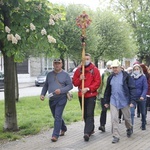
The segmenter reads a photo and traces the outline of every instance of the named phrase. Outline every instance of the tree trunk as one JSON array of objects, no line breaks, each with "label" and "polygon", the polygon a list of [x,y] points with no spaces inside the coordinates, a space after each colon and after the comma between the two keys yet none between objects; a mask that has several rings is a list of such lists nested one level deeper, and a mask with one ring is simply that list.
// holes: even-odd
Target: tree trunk
[{"label": "tree trunk", "polygon": [[15,99],[18,103],[19,99],[19,91],[18,82],[17,69],[17,63],[15,63],[14,66],[14,70],[15,84]]},{"label": "tree trunk", "polygon": [[62,69],[65,69],[65,63],[64,56],[62,54],[60,57],[62,61],[63,64]]},{"label": "tree trunk", "polygon": [[149,68],[150,66],[150,57],[148,56],[147,55],[145,59],[146,60],[146,64]]},{"label": "tree trunk", "polygon": [[14,68],[15,64],[14,61],[14,57],[12,56],[8,57],[8,56],[4,54],[4,71],[5,87],[5,96],[4,94],[5,98],[5,118],[4,131],[16,131],[18,130],[17,119],[16,107],[15,96],[15,77]]},{"label": "tree trunk", "polygon": [[94,59],[95,66],[98,68],[98,58],[96,56]]}]

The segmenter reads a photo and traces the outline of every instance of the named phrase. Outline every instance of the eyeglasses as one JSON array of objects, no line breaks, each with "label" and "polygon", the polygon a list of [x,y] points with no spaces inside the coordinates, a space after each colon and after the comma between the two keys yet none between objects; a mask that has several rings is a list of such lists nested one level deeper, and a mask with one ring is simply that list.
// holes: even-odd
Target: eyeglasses
[{"label": "eyeglasses", "polygon": [[54,63],[57,62],[62,62],[62,60],[60,59],[54,59],[53,63],[54,61]]}]

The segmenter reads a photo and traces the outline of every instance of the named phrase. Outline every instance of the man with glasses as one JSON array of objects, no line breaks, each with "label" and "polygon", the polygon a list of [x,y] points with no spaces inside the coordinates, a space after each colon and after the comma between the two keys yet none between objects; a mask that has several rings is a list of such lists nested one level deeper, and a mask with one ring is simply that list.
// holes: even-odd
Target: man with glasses
[{"label": "man with glasses", "polygon": [[133,107],[134,103],[135,105],[136,95],[136,90],[134,82],[130,75],[126,72],[121,69],[121,64],[118,60],[114,60],[111,65],[113,72],[108,78],[107,80],[107,84],[106,89],[104,95],[105,106],[107,109],[110,104],[111,121],[112,125],[112,130],[113,138],[112,143],[116,143],[119,142],[120,136],[119,127],[118,112],[120,108],[124,116],[125,123],[126,129],[127,127],[126,133],[127,131],[127,137],[130,137],[133,132],[132,128],[130,111],[130,107]]},{"label": "man with glasses", "polygon": [[54,69],[54,70],[48,73],[46,79],[46,81],[42,89],[40,99],[43,101],[48,90],[49,98],[49,106],[51,111],[54,118],[54,127],[51,140],[52,142],[56,142],[58,140],[59,136],[63,136],[67,130],[67,128],[63,119],[62,118],[63,111],[66,105],[67,101],[67,92],[73,88],[72,82],[70,77],[69,74],[62,69],[63,64],[61,59],[54,59],[53,63]]},{"label": "man with glasses", "polygon": [[[96,100],[97,93],[97,89],[99,88],[101,82],[100,73],[98,69],[91,61],[91,55],[88,53],[86,53],[85,56],[85,65],[84,63],[85,71],[83,76],[82,71],[82,66],[79,66],[77,70],[75,72],[73,78],[73,82],[74,86],[78,87],[78,95],[81,108],[82,108],[82,94],[84,94],[84,120],[85,124],[84,129],[84,135],[83,137],[85,141],[89,141],[90,136],[94,133],[94,127],[95,129],[94,122],[94,112]],[[82,80],[84,80],[84,87],[82,90]]]}]

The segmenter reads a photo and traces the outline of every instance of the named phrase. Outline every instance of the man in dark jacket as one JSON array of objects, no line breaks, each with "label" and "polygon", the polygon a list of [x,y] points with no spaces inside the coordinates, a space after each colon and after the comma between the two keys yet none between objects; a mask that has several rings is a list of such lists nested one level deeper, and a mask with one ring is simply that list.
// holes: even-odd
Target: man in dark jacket
[{"label": "man in dark jacket", "polygon": [[[81,108],[82,108],[82,94],[84,94],[84,120],[85,124],[84,131],[84,139],[85,141],[89,141],[89,138],[92,133],[93,135],[94,129],[94,112],[96,100],[97,93],[97,89],[99,88],[101,82],[100,73],[98,69],[95,65],[91,63],[91,55],[87,53],[85,55],[85,70],[84,75],[83,77],[81,65],[75,72],[73,78],[73,84],[78,87],[78,95]],[[84,80],[84,87],[82,90],[82,80]]]},{"label": "man in dark jacket", "polygon": [[114,60],[111,66],[113,70],[113,74],[108,77],[107,84],[104,96],[105,104],[106,109],[110,104],[110,109],[112,125],[112,130],[113,138],[112,143],[118,143],[120,138],[119,127],[118,112],[120,108],[124,116],[125,124],[125,125],[127,129],[127,137],[130,137],[133,132],[132,128],[130,111],[130,107],[133,107],[135,103],[136,97],[136,90],[134,82],[130,75],[128,73],[121,70],[121,64],[118,60]]}]

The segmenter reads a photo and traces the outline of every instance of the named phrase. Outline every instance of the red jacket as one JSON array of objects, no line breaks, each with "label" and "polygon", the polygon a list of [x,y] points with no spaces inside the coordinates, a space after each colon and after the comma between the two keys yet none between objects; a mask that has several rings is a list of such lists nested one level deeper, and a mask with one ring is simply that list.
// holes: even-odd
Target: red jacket
[{"label": "red jacket", "polygon": [[[84,85],[85,88],[89,88],[90,90],[84,94],[85,99],[86,98],[95,96],[99,93],[97,93],[97,89],[99,88],[101,81],[100,72],[97,67],[93,64],[92,63],[87,67],[85,67],[85,71],[84,76],[85,76]],[[82,90],[82,80],[80,80],[80,75],[82,74],[82,70],[80,66],[75,72],[73,78],[73,82],[74,86],[78,87],[78,96],[81,97],[82,97],[81,88]]]}]

